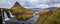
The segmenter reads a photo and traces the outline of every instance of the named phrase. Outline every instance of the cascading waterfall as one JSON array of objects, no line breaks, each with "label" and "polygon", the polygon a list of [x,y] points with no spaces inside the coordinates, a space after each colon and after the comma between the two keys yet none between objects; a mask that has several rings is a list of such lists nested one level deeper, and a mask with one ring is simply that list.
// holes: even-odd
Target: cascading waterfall
[{"label": "cascading waterfall", "polygon": [[10,17],[14,17],[10,11],[9,10]]},{"label": "cascading waterfall", "polygon": [[2,24],[5,24],[4,20],[3,9],[1,9],[2,21],[3,19]]},{"label": "cascading waterfall", "polygon": [[3,20],[7,21],[11,19],[10,18],[9,19],[5,11],[4,13],[4,17],[5,19]]}]

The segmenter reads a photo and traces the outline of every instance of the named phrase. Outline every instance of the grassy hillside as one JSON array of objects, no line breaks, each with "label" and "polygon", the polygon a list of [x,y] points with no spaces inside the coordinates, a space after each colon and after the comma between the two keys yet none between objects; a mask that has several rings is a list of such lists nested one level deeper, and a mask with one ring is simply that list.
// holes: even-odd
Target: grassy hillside
[{"label": "grassy hillside", "polygon": [[14,6],[11,8],[12,14],[13,14],[17,15],[15,14],[24,15],[32,15],[33,14],[33,10],[26,9],[23,7],[17,2],[16,2]]},{"label": "grassy hillside", "polygon": [[37,24],[60,24],[60,8],[56,8],[58,9],[47,11],[49,12],[44,12],[44,11],[40,13],[40,16],[37,22]]}]

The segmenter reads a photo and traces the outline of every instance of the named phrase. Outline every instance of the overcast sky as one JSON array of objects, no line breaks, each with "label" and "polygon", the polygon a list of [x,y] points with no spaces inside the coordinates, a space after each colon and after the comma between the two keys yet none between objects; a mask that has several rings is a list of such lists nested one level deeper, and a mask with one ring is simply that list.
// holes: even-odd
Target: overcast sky
[{"label": "overcast sky", "polygon": [[53,7],[60,6],[60,0],[0,0],[0,8],[10,8],[16,3],[14,2],[19,2],[19,4],[20,4],[24,7],[35,8],[44,8]]}]

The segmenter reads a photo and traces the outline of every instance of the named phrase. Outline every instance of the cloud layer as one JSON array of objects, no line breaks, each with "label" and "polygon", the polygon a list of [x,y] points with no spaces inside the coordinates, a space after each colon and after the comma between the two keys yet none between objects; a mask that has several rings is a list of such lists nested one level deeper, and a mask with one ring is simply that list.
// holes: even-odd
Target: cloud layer
[{"label": "cloud layer", "polygon": [[53,7],[60,6],[60,0],[0,0],[0,8],[10,8],[16,3],[14,2],[19,2],[19,4],[20,4],[24,7],[35,8],[44,8]]}]

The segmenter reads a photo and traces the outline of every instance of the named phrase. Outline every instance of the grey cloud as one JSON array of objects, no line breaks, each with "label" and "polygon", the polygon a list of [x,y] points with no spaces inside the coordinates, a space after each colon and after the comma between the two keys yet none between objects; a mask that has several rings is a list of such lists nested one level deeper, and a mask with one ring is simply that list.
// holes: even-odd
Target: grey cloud
[{"label": "grey cloud", "polygon": [[3,1],[1,0],[0,1],[0,7],[2,7],[9,8],[13,6],[15,2],[19,2],[19,4],[21,4],[23,6],[33,8],[39,8],[35,6],[37,5],[44,4],[46,4],[50,6],[52,6],[52,4],[60,4],[60,0],[39,0],[36,2],[32,2],[31,4],[29,0],[5,0],[5,3],[4,1],[3,3],[4,0]]}]

